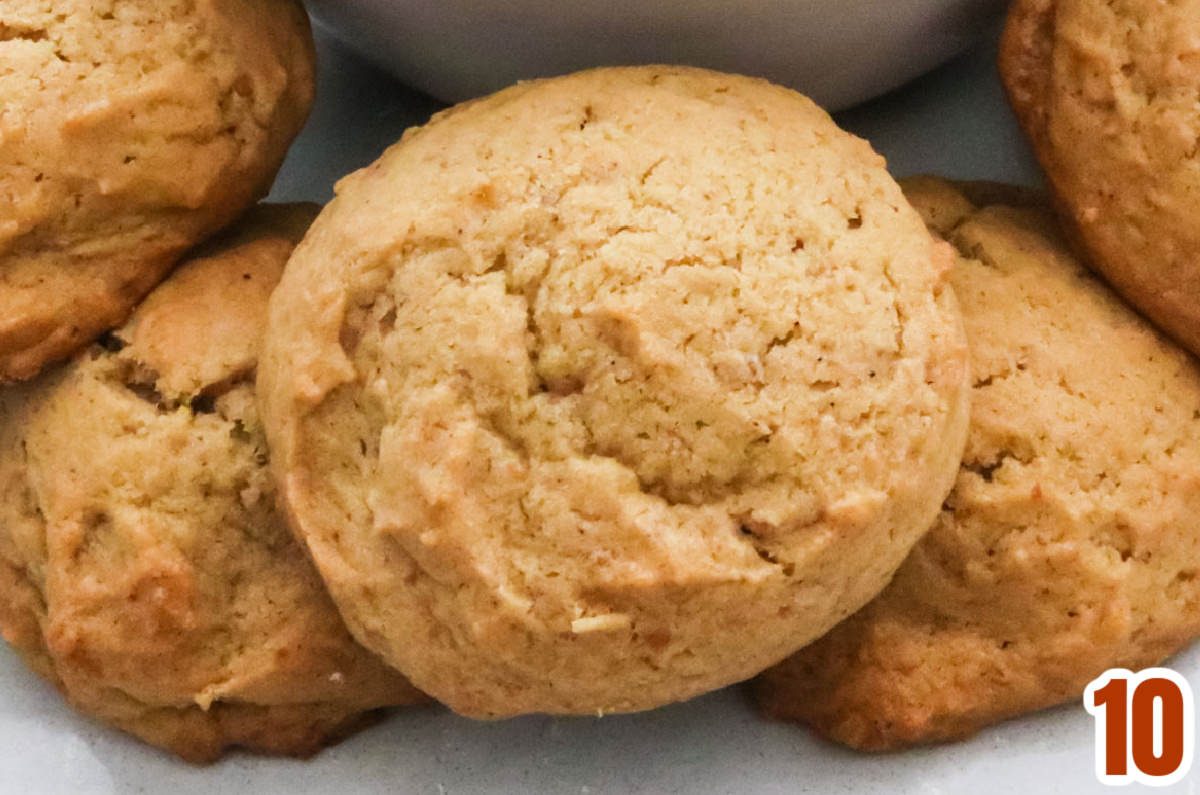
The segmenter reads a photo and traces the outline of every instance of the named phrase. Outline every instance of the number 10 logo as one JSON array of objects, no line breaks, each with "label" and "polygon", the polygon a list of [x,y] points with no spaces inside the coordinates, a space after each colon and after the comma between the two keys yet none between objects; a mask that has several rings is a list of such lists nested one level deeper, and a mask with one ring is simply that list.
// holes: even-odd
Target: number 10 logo
[{"label": "number 10 logo", "polygon": [[1163,786],[1177,782],[1187,774],[1192,763],[1195,727],[1193,696],[1187,681],[1175,671],[1164,668],[1151,668],[1137,674],[1125,669],[1110,669],[1088,685],[1083,696],[1084,707],[1095,718],[1095,754],[1096,776],[1106,785],[1124,785],[1133,782],[1154,786]]}]

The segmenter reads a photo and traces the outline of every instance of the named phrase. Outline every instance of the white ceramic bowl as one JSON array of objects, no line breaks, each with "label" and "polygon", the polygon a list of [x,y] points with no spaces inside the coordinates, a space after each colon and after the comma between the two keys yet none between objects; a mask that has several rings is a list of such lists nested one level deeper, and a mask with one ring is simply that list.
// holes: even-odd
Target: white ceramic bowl
[{"label": "white ceramic bowl", "polygon": [[597,0],[307,0],[311,13],[335,35],[407,83],[450,103],[494,91],[521,79],[562,74],[591,66],[654,63],[683,63],[766,77],[804,92],[832,111],[888,91],[961,51],[994,16],[999,0]]}]

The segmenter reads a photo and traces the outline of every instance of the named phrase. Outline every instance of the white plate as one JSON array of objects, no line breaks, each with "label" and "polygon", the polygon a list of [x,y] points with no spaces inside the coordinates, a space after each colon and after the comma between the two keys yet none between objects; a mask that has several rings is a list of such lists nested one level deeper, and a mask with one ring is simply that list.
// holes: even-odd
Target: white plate
[{"label": "white plate", "polygon": [[683,63],[764,77],[807,93],[826,107],[839,108],[883,93],[965,49],[1004,2],[1000,0],[646,0],[604,0],[598,3],[542,0],[306,0],[312,13],[331,27],[341,39],[405,81],[449,103],[495,91],[520,79],[564,74],[589,67],[635,63]]},{"label": "white plate", "polygon": [[[234,754],[213,767],[195,768],[69,711],[50,687],[24,669],[11,652],[0,648],[0,793],[156,793],[208,795],[230,793],[531,793],[852,793],[859,795],[903,793],[1073,793],[1106,791],[1093,778],[1091,718],[1075,703],[989,729],[969,742],[880,756],[862,755],[816,740],[803,728],[760,720],[738,688],[640,715],[569,719],[534,717],[498,723],[475,723],[435,708],[405,711],[304,763]],[[983,47],[895,95],[838,117],[843,125],[871,139],[898,175],[930,171],[954,177],[1036,182],[1036,172],[1002,101],[990,50]],[[294,149],[273,193],[275,200],[328,199],[335,178],[371,161],[409,125],[422,120],[436,106],[336,50],[322,37],[320,98],[312,122]],[[1171,664],[1200,685],[1200,653],[1193,649]],[[1167,791],[1196,793],[1197,775]]]}]

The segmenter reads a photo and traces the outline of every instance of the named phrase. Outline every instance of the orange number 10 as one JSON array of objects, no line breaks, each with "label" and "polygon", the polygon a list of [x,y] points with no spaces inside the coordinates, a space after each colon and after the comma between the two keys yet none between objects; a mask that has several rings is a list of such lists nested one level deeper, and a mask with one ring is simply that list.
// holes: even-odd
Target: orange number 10
[{"label": "orange number 10", "polygon": [[1111,669],[1089,684],[1084,695],[1084,707],[1096,720],[1096,776],[1105,784],[1123,785],[1134,781],[1151,785],[1167,785],[1180,780],[1188,771],[1192,762],[1194,739],[1194,710],[1192,694],[1187,681],[1175,671],[1156,667],[1136,674],[1124,669]]}]

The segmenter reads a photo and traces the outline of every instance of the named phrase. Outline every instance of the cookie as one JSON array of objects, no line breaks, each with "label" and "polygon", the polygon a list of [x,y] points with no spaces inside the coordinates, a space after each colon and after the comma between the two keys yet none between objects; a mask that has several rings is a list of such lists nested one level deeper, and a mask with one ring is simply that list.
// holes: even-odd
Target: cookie
[{"label": "cookie", "polygon": [[1099,3],[1088,0],[1016,0],[1011,11],[1001,47],[1001,69],[1011,101],[1045,171],[1070,237],[1119,292],[1193,353],[1200,353],[1200,190],[1200,106],[1196,101],[1196,86],[1200,84],[1200,0],[1167,3],[1139,0]]},{"label": "cookie", "polygon": [[272,303],[259,386],[275,466],[294,530],[304,539],[355,636],[452,709],[473,717],[635,711],[682,699],[752,676],[826,630],[879,591],[935,514],[951,484],[966,435],[966,356],[958,312],[945,279],[953,254],[933,239],[867,144],[843,132],[803,96],[761,81],[686,68],[644,67],[593,71],[521,85],[446,112],[405,137],[376,163],[345,180],[292,259]]},{"label": "cookie", "polygon": [[314,87],[314,48],[306,15],[295,0],[217,0],[201,3],[167,0],[83,1],[6,0],[0,7],[0,242],[0,383],[27,378],[120,323],[186,250],[228,224],[267,191],[289,145],[306,118]]},{"label": "cookie", "polygon": [[0,623],[4,636],[36,670],[53,680],[73,706],[195,762],[212,760],[231,745],[269,753],[307,755],[362,723],[372,709],[421,699],[405,680],[352,640],[308,559],[278,512],[252,382],[268,297],[291,249],[316,211],[302,204],[255,208],[235,234],[205,248],[151,294],[126,326],[85,351],[64,368],[0,392]]},{"label": "cookie", "polygon": [[760,678],[757,689],[760,705],[772,716],[809,722],[819,733],[857,748],[877,750],[964,737],[991,723],[1079,697],[1089,681],[1110,667],[1142,668],[1158,663],[1200,632],[1200,367],[1088,273],[1062,240],[1048,207],[987,204],[1004,194],[922,178],[906,184],[907,195],[936,231],[950,239],[962,254],[952,279],[964,315],[972,362],[972,417],[966,452],[956,484],[929,534],[918,544],[883,594],[824,637]]}]

